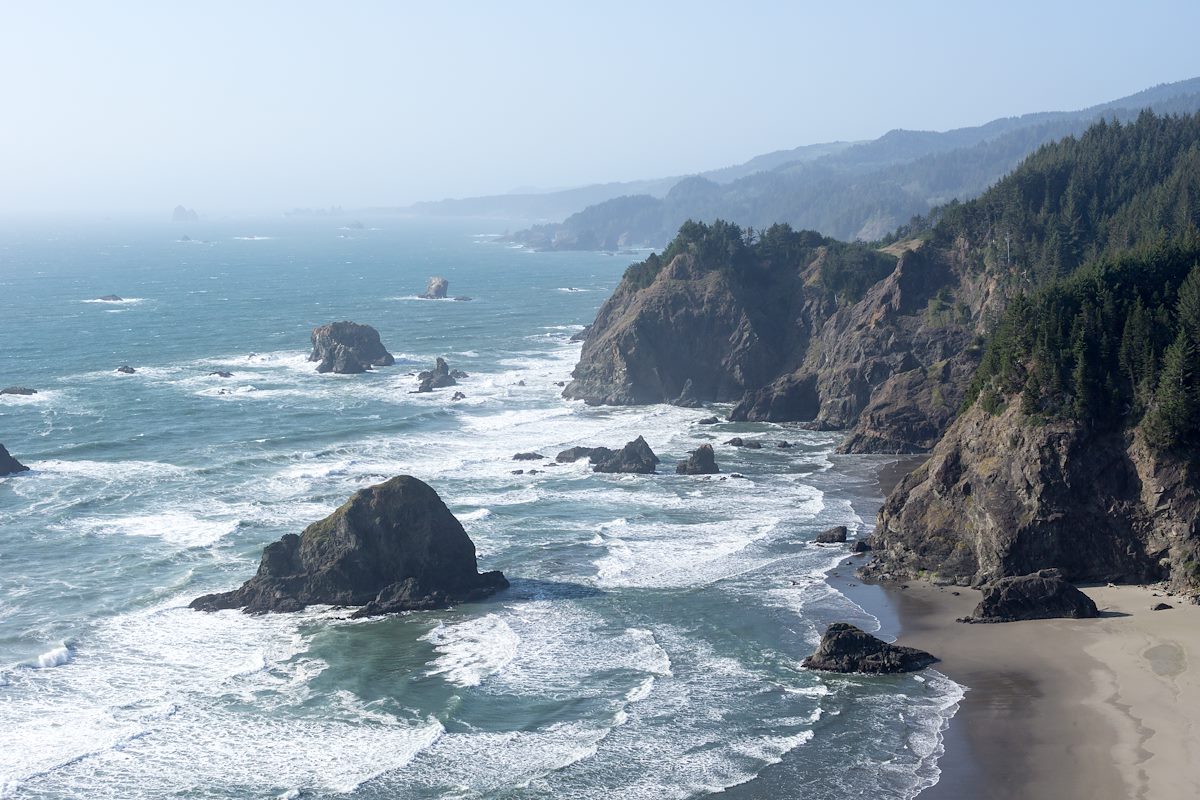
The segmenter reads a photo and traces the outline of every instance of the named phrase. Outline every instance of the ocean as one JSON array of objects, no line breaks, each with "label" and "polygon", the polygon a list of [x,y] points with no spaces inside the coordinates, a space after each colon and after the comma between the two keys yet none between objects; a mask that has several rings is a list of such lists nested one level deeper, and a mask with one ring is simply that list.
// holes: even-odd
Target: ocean
[{"label": "ocean", "polygon": [[[527,252],[496,241],[504,224],[378,219],[359,230],[334,217],[193,223],[9,224],[0,230],[0,386],[30,386],[36,396],[0,396],[0,441],[32,471],[0,480],[0,798],[687,798],[722,792],[736,798],[910,798],[937,780],[942,734],[963,689],[937,672],[889,677],[827,676],[799,668],[827,623],[841,619],[878,631],[880,622],[828,583],[847,550],[813,544],[816,533],[836,524],[866,536],[880,501],[875,477],[881,458],[834,455],[838,434],[770,424],[695,424],[714,409],[588,407],[559,397],[581,348],[572,342],[638,255]],[[255,572],[262,546],[325,516],[359,488],[410,473],[433,486],[474,539],[481,569],[502,569],[513,587],[486,601],[445,610],[352,621],[344,608],[264,616],[192,611],[186,605],[199,594],[235,588]],[[343,318],[375,326],[398,363],[362,376],[318,375],[307,358],[312,327]],[[583,463],[553,466],[511,460],[520,451],[553,455],[572,445],[619,446],[642,434],[663,461],[658,475],[597,475]],[[416,395],[416,374],[440,356],[470,374],[457,388]],[[673,463],[706,441],[715,445],[723,477],[676,476]],[[464,302],[416,299],[432,275],[444,275]],[[733,435],[762,439],[761,451],[721,446]]]}]

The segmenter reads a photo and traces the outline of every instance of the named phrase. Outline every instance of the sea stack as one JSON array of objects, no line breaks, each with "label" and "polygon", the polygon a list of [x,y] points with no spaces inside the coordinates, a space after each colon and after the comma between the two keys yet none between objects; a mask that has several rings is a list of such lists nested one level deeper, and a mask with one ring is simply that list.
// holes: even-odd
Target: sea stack
[{"label": "sea stack", "polygon": [[435,276],[430,278],[427,284],[425,292],[419,297],[423,299],[443,299],[447,298],[449,282],[445,277]]},{"label": "sea stack", "polygon": [[457,385],[457,381],[454,374],[450,369],[446,361],[442,357],[437,357],[434,368],[418,374],[419,386],[416,392],[423,393],[429,392],[439,388],[445,388]]},{"label": "sea stack", "polygon": [[238,590],[198,597],[190,607],[206,611],[240,608],[247,613],[293,612],[315,604],[360,606],[354,617],[446,607],[459,602],[481,599],[509,586],[500,571],[478,573],[474,543],[431,487],[413,476],[400,476],[356,492],[347,502],[329,516],[307,527],[300,535],[288,534],[264,549],[258,573]]},{"label": "sea stack", "polygon": [[676,469],[676,474],[697,475],[716,474],[720,472],[712,446],[708,444],[703,444],[689,455],[688,459],[678,462]]},{"label": "sea stack", "polygon": [[599,473],[621,473],[652,474],[656,472],[656,466],[660,461],[643,438],[640,436],[628,443],[620,450],[599,461],[593,458],[593,471]]},{"label": "sea stack", "polygon": [[379,334],[372,326],[346,321],[340,321],[314,328],[311,335],[313,349],[308,361],[318,362],[317,373],[357,374],[367,371],[373,366],[392,366],[395,358],[382,345]]},{"label": "sea stack", "polygon": [[12,475],[29,470],[29,467],[22,464],[13,457],[1,443],[0,445],[0,476]]},{"label": "sea stack", "polygon": [[848,623],[833,623],[827,629],[817,650],[801,663],[805,668],[842,673],[871,673],[880,674],[918,671],[938,661],[930,654],[919,649],[889,644]]}]

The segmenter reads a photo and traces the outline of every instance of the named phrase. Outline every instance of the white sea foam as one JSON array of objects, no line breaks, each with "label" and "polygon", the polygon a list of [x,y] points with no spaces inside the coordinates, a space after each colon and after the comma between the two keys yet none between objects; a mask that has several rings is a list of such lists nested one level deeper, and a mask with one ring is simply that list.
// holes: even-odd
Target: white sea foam
[{"label": "white sea foam", "polygon": [[432,663],[427,675],[441,675],[449,682],[462,687],[477,686],[487,678],[503,669],[516,656],[521,640],[508,624],[495,613],[484,617],[450,624],[441,623],[422,638],[432,643],[439,655]]},{"label": "white sea foam", "polygon": [[41,654],[31,661],[26,665],[35,669],[47,669],[67,664],[72,661],[74,656],[73,652],[66,642],[59,645],[59,646]]},{"label": "white sea foam", "polygon": [[110,517],[81,517],[74,523],[80,530],[93,535],[111,535],[115,534],[142,537],[156,537],[179,547],[205,547],[211,545],[237,529],[238,520],[225,520],[213,518],[213,514],[187,513],[180,509],[161,513]]},{"label": "white sea foam", "polygon": [[119,300],[105,300],[97,298],[91,299],[81,300],[82,303],[108,305],[115,306],[122,305],[126,306],[139,304],[145,302],[147,298],[131,297],[123,297]]}]

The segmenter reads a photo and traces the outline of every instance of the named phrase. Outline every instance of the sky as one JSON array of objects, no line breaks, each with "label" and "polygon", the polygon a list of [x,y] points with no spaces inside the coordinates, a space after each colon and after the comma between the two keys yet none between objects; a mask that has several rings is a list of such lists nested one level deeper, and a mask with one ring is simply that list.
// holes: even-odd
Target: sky
[{"label": "sky", "polygon": [[0,214],[86,212],[164,214],[180,202],[205,214],[274,213],[295,207],[395,206],[423,200],[686,174],[742,162],[760,153],[824,141],[869,139],[895,128],[945,130],[1027,112],[1084,108],[1162,83],[1200,76],[1200,2],[867,2],[523,2],[190,2],[0,2]]}]

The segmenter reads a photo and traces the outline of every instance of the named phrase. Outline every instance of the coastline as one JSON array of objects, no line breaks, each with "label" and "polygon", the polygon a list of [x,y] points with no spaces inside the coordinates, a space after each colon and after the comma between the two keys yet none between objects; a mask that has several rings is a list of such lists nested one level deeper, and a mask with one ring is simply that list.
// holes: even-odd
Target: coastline
[{"label": "coastline", "polygon": [[[1200,663],[1200,608],[1184,598],[1166,596],[1160,587],[1127,585],[1081,587],[1101,608],[1101,618],[1086,620],[1059,619],[968,626],[954,621],[971,613],[980,596],[979,590],[914,581],[907,584],[864,584],[851,574],[865,559],[850,557],[829,581],[879,619],[884,634],[895,634],[900,643],[929,651],[941,660],[933,667],[968,689],[943,736],[939,783],[919,794],[921,800],[1046,798],[1092,800],[1200,798],[1200,722],[1190,715],[1200,701],[1200,676],[1189,668]],[[895,461],[879,470],[880,490],[885,496],[913,465]],[[1158,601],[1174,606],[1162,611],[1149,610]]]}]

